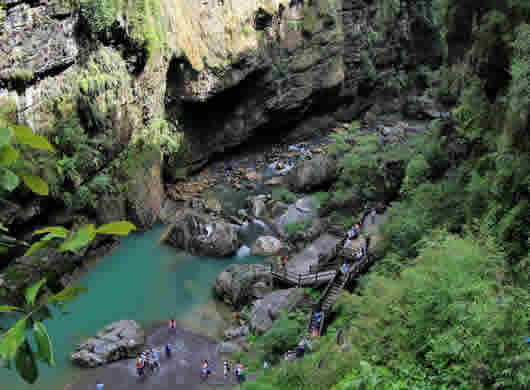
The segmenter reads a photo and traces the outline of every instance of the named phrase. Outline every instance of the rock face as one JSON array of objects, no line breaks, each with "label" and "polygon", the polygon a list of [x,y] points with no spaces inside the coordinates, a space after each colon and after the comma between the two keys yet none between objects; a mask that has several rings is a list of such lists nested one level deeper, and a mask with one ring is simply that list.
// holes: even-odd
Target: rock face
[{"label": "rock face", "polygon": [[229,340],[236,339],[241,337],[248,336],[249,332],[249,329],[247,325],[235,328],[230,328],[224,331],[224,338],[225,340]]},{"label": "rock face", "polygon": [[268,267],[258,264],[233,264],[220,274],[216,279],[214,286],[214,290],[217,297],[227,303],[235,307],[239,307],[254,299],[263,297],[268,292],[272,291],[272,281]]},{"label": "rock face", "polygon": [[316,236],[323,229],[317,217],[317,211],[315,207],[315,203],[311,197],[305,197],[298,200],[295,203],[288,206],[287,210],[274,219],[274,223],[273,226],[282,237],[286,237],[289,235],[285,229],[295,224],[307,224],[298,232],[310,236]]},{"label": "rock face", "polygon": [[123,359],[128,359],[136,357],[145,343],[146,339],[144,331],[135,321],[129,320],[123,320],[113,323],[107,326],[94,337],[90,338],[77,346],[76,351],[71,354],[72,361],[80,366],[93,368],[99,366],[115,361]]},{"label": "rock face", "polygon": [[220,257],[228,256],[234,254],[239,247],[239,240],[237,232],[233,225],[221,220],[213,220],[210,216],[189,210],[187,210],[178,215],[172,225],[168,228],[165,240],[175,247],[187,250],[194,254],[207,256]]},{"label": "rock face", "polygon": [[336,161],[320,154],[315,156],[311,160],[307,160],[296,166],[294,169],[290,170],[286,178],[288,184],[291,190],[298,192],[308,192],[315,188],[321,187],[332,182],[337,176],[337,170]]},{"label": "rock face", "polygon": [[279,317],[281,312],[292,310],[301,302],[306,298],[303,289],[291,288],[290,289],[280,290],[272,292],[254,302],[253,308],[251,312],[250,328],[253,333],[260,335],[266,332],[272,325],[273,321]]},{"label": "rock face", "polygon": [[282,250],[283,246],[282,242],[278,239],[274,237],[270,236],[263,236],[258,238],[254,244],[251,249],[253,255],[273,256],[278,254]]}]

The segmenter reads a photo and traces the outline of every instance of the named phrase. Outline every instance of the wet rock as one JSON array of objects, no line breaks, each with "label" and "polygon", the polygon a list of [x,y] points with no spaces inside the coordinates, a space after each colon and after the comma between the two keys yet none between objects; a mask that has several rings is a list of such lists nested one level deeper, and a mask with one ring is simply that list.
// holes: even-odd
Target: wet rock
[{"label": "wet rock", "polygon": [[242,352],[243,350],[241,346],[235,343],[231,342],[224,342],[222,343],[217,345],[216,348],[216,353],[218,354],[229,353],[233,353]]},{"label": "wet rock", "polygon": [[444,115],[441,110],[437,106],[435,102],[431,99],[425,96],[413,96],[408,98],[403,106],[403,113],[406,117],[419,120],[440,118]]},{"label": "wet rock", "polygon": [[194,254],[215,257],[223,257],[233,255],[240,246],[237,231],[233,225],[226,222],[220,219],[214,219],[207,215],[190,210],[185,210],[178,215],[173,223],[167,230],[166,238],[163,239],[175,247],[187,250]]},{"label": "wet rock", "polygon": [[250,317],[250,330],[254,333],[260,335],[264,333],[271,328],[273,321],[279,317],[281,312],[290,311],[296,308],[297,305],[307,298],[303,290],[304,289],[293,288],[275,291],[268,294],[261,299],[259,299],[254,302]]},{"label": "wet rock", "polygon": [[251,215],[257,218],[260,218],[264,216],[266,208],[265,202],[266,200],[266,196],[264,195],[260,195],[256,197],[247,198],[248,205],[249,209]]},{"label": "wet rock", "polygon": [[136,321],[128,320],[123,320],[113,323],[107,326],[94,337],[88,339],[76,347],[76,352],[71,354],[71,360],[75,363],[83,367],[95,367],[115,361],[123,359],[127,359],[136,357],[145,343],[146,339],[144,331]]},{"label": "wet rock", "polygon": [[319,154],[310,160],[307,160],[300,164],[290,171],[286,177],[286,181],[290,189],[297,192],[306,192],[312,189],[323,186],[332,182],[337,176],[337,168],[335,160]]},{"label": "wet rock", "polygon": [[[272,290],[272,281],[268,267],[260,264],[234,264],[230,266],[217,277],[214,284],[214,290],[217,297],[227,303],[235,307],[239,307],[247,303],[252,300],[258,297],[254,295],[257,291],[261,295],[263,285],[258,283],[263,282],[267,289]],[[258,285],[258,289],[253,289],[256,284]]]},{"label": "wet rock", "polygon": [[272,177],[272,178],[264,182],[266,183],[263,184],[268,185],[281,185],[282,183],[282,177],[275,176],[277,177]]},{"label": "wet rock", "polygon": [[224,331],[224,339],[226,340],[230,340],[238,338],[244,336],[248,336],[249,332],[249,330],[248,326],[244,325],[239,327],[234,328],[230,328]]},{"label": "wet rock", "polygon": [[277,255],[282,250],[283,246],[282,242],[276,238],[271,236],[263,236],[258,238],[255,242],[252,247],[252,254],[255,255],[273,256]]}]

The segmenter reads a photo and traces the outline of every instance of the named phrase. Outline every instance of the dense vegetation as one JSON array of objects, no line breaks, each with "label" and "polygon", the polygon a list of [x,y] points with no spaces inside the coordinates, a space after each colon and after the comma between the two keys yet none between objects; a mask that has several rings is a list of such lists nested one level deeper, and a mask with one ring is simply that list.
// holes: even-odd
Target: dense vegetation
[{"label": "dense vegetation", "polygon": [[[522,0],[482,1],[439,0],[423,2],[434,8],[433,23],[437,23],[444,47],[444,63],[437,69],[424,68],[422,78],[427,82],[426,94],[452,109],[452,120],[432,121],[429,133],[404,141],[400,147],[383,145],[375,136],[361,136],[356,123],[344,134],[338,134],[330,151],[338,155],[342,169],[338,183],[327,196],[317,195],[320,201],[332,206],[345,203],[361,208],[364,201],[387,201],[389,194],[395,199],[390,210],[390,219],[383,231],[384,241],[377,249],[378,263],[369,275],[364,278],[355,294],[344,294],[335,306],[336,317],[323,338],[313,344],[314,351],[302,360],[283,362],[259,376],[256,382],[244,385],[245,389],[442,389],[527,389],[530,385],[530,345],[524,342],[530,335],[530,137],[530,3]],[[336,345],[335,335],[338,328],[345,329],[345,340],[353,347],[346,352]],[[285,323],[284,332],[290,332],[294,325]],[[249,358],[251,368],[260,366]],[[256,338],[253,345],[259,345],[262,339]]]}]

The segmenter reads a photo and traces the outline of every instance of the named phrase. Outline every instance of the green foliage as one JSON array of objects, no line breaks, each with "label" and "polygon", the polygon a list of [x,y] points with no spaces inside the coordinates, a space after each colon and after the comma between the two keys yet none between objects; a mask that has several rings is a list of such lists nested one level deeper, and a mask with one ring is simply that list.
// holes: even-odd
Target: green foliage
[{"label": "green foliage", "polygon": [[[373,356],[374,361],[387,361],[387,367],[398,368],[406,361],[413,359],[442,385],[456,386],[474,383],[494,383],[505,388],[518,389],[524,388],[530,376],[530,367],[513,366],[514,361],[523,357],[522,341],[527,331],[526,325],[529,315],[530,294],[526,291],[506,286],[499,292],[497,276],[502,270],[503,253],[487,238],[478,240],[471,237],[464,239],[445,234],[440,234],[424,241],[418,258],[414,261],[414,265],[404,269],[398,279],[372,275],[364,284],[361,297],[351,297],[352,311],[357,314],[352,323],[352,342],[362,346],[365,356]],[[517,377],[511,374],[517,370]]]},{"label": "green foliage", "polygon": [[466,81],[463,70],[456,65],[451,67],[444,65],[438,69],[430,71],[426,70],[427,81],[429,85],[429,87],[426,92],[429,96],[447,105],[453,105],[458,101],[460,94],[465,85]]},{"label": "green foliage", "polygon": [[284,202],[289,204],[294,202],[297,200],[297,196],[284,187],[279,187],[277,188],[273,188],[271,194],[271,198],[273,199],[271,200]]},{"label": "green foliage", "polygon": [[300,340],[300,335],[304,333],[306,324],[302,321],[292,318],[291,318],[283,312],[279,319],[274,322],[272,328],[267,331],[263,336],[256,340],[256,349],[263,352],[263,357],[270,362],[274,362],[278,361],[281,355],[288,350],[296,346]]},{"label": "green foliage", "polygon": [[305,231],[309,228],[310,228],[312,224],[312,220],[310,218],[309,220],[305,220],[296,222],[292,222],[285,225],[284,228],[284,232],[287,233],[288,237],[291,238],[295,237],[298,233],[301,233]]},{"label": "green foliage", "polygon": [[329,192],[325,192],[321,192],[313,193],[312,196],[313,201],[315,204],[317,208],[326,208],[329,200],[330,196]]},{"label": "green foliage", "polygon": [[[80,294],[87,291],[83,287],[67,288],[57,294],[53,295],[39,303],[35,302],[37,295],[47,280],[43,279],[27,288],[25,293],[26,305],[22,308],[11,306],[0,306],[0,312],[7,312],[20,313],[20,317],[14,325],[6,332],[0,335],[0,358],[9,361],[14,360],[17,371],[24,381],[34,383],[38,377],[38,368],[36,360],[40,360],[51,366],[55,365],[52,342],[42,319],[48,319],[53,316],[47,305],[53,305],[61,308],[63,304],[72,300]],[[35,340],[37,351],[33,351],[27,335],[31,334]]]},{"label": "green foliage", "polygon": [[528,107],[530,103],[530,24],[521,24],[516,31],[516,39],[513,43],[514,54],[510,70],[512,81],[509,93],[511,108],[514,111],[524,111],[528,112]]},{"label": "green foliage", "polygon": [[416,157],[409,161],[408,165],[407,165],[405,177],[402,184],[401,189],[402,194],[410,194],[421,184],[428,181],[430,177],[431,169],[430,165],[426,160],[422,153],[416,156]]}]

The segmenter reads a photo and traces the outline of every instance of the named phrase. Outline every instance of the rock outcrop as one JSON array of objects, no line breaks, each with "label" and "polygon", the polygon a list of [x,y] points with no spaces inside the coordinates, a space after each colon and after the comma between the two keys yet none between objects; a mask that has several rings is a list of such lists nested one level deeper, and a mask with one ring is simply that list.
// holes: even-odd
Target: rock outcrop
[{"label": "rock outcrop", "polygon": [[294,169],[290,170],[286,177],[286,181],[291,189],[296,192],[308,192],[316,188],[322,187],[336,179],[337,175],[337,164],[335,160],[323,155],[317,154],[310,160],[303,161],[302,163],[297,165]]},{"label": "rock outcrop", "polygon": [[262,297],[267,293],[272,291],[273,283],[268,267],[258,264],[234,264],[230,266],[217,277],[214,284],[214,290],[217,297],[227,303],[237,308],[248,303],[250,301]]},{"label": "rock outcrop", "polygon": [[138,355],[145,343],[146,339],[145,332],[135,321],[129,320],[123,320],[113,323],[107,326],[94,337],[92,337],[81,343],[76,348],[76,352],[71,354],[71,360],[78,365],[91,368],[103,365],[117,360],[134,358]]},{"label": "rock outcrop", "polygon": [[261,236],[256,240],[251,249],[253,255],[273,256],[279,254],[284,247],[284,246],[280,240],[274,237],[270,236]]},{"label": "rock outcrop", "polygon": [[251,313],[250,328],[253,333],[260,335],[266,332],[272,325],[273,321],[279,317],[281,312],[293,310],[296,306],[306,298],[303,289],[291,288],[290,289],[280,290],[269,293],[261,299],[255,300]]},{"label": "rock outcrop", "polygon": [[165,241],[178,248],[184,249],[192,253],[205,256],[222,257],[234,254],[240,245],[237,231],[233,225],[219,219],[215,220],[211,216],[190,210],[187,210],[180,213],[169,228],[167,229]]}]

